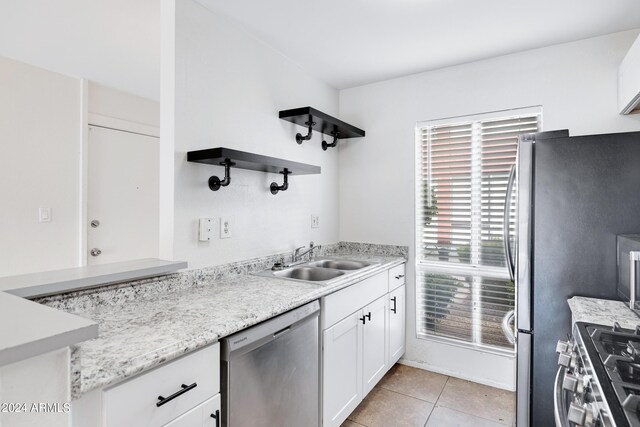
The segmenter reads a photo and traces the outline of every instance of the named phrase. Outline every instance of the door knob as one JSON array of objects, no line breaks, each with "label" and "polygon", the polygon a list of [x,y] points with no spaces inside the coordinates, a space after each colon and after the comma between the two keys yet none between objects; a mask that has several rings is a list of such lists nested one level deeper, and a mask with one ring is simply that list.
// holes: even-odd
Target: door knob
[{"label": "door knob", "polygon": [[101,254],[101,250],[97,248],[92,248],[90,251],[91,256],[97,257],[98,256]]}]

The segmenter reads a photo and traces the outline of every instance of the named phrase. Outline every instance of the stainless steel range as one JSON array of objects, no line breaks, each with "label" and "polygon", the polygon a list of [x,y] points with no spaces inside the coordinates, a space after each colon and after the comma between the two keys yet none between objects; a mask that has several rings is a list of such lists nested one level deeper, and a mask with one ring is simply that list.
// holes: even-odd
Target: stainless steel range
[{"label": "stainless steel range", "polygon": [[640,427],[640,325],[635,330],[623,329],[616,323],[614,327],[578,322],[573,326],[573,339],[566,342],[559,341],[556,350],[559,354],[558,362],[560,366],[556,377],[555,388],[555,419],[557,427],[571,427],[575,426],[596,427]]}]

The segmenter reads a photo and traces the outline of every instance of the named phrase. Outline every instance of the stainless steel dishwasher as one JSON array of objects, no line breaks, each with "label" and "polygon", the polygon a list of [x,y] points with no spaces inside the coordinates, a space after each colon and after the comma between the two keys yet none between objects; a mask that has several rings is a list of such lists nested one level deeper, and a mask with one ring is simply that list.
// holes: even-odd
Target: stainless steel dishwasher
[{"label": "stainless steel dishwasher", "polygon": [[319,302],[315,301],[221,340],[222,412],[222,426],[227,427],[311,427],[319,425]]}]

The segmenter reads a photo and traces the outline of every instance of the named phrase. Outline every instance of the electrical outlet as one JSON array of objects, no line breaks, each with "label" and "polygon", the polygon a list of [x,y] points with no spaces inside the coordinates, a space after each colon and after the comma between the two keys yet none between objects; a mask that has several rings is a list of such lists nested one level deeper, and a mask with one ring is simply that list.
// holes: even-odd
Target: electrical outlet
[{"label": "electrical outlet", "polygon": [[311,228],[319,228],[319,216],[317,215],[313,215],[312,213],[311,218]]},{"label": "electrical outlet", "polygon": [[214,235],[214,218],[199,218],[199,241],[206,242],[211,241]]},{"label": "electrical outlet", "polygon": [[231,218],[229,217],[221,217],[220,220],[220,239],[232,238],[232,231]]}]

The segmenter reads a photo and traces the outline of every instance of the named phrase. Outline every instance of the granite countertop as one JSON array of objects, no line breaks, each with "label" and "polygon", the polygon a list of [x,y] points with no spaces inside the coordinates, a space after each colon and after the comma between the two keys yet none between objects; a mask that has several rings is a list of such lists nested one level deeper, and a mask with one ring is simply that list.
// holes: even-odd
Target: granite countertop
[{"label": "granite countertop", "polygon": [[194,350],[215,342],[224,337],[331,293],[404,262],[406,258],[395,256],[375,256],[360,254],[353,254],[342,258],[366,260],[375,264],[352,273],[343,275],[324,284],[309,283],[248,274],[232,274],[219,279],[201,280],[197,285],[172,288],[154,288],[150,291],[142,292],[134,298],[114,304],[90,306],[80,305],[79,309],[66,308],[69,312],[97,322],[99,326],[99,337],[79,344],[73,351],[77,360],[72,368],[72,395],[75,400],[90,390],[108,386],[135,375]]},{"label": "granite countertop", "polygon": [[0,277],[0,291],[25,298],[32,298],[94,287],[104,286],[105,283],[112,283],[148,277],[158,276],[171,273],[187,267],[187,263],[150,258],[105,264],[87,266],[26,274],[15,276],[8,276]]},{"label": "granite countertop", "polygon": [[611,326],[617,321],[623,328],[633,329],[640,324],[640,318],[634,311],[629,308],[628,304],[621,301],[608,300],[575,296],[568,300],[574,322],[583,322]]}]

